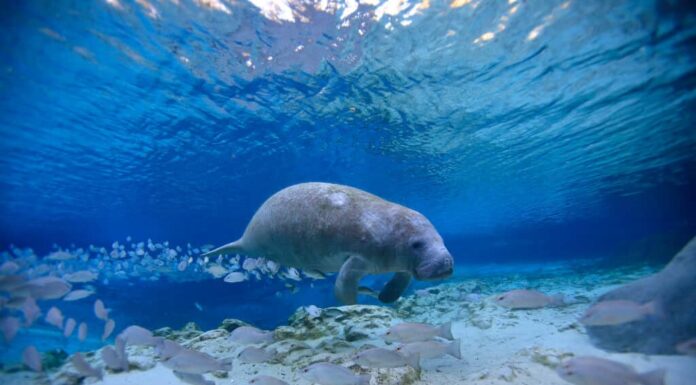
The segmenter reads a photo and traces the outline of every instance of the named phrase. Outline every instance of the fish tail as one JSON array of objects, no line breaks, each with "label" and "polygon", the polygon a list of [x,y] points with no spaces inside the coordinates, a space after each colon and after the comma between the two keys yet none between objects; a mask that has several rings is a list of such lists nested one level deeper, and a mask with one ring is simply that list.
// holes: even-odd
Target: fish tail
[{"label": "fish tail", "polygon": [[555,294],[550,296],[551,300],[549,304],[546,306],[551,307],[560,307],[566,305],[565,297],[563,294],[559,293],[560,294]]},{"label": "fish tail", "polygon": [[363,375],[359,376],[359,385],[370,385],[371,377],[370,375]]},{"label": "fish tail", "polygon": [[451,329],[452,329],[452,325],[451,321],[446,323],[445,323],[440,326],[438,335],[443,338],[450,340],[454,340]]},{"label": "fish tail", "polygon": [[640,374],[641,382],[645,385],[664,385],[665,383],[664,378],[666,373],[665,369],[661,368]]},{"label": "fish tail", "polygon": [[207,252],[202,255],[205,256],[215,256],[225,254],[235,253],[239,253],[244,251],[241,240],[242,239],[229,243],[217,248]]},{"label": "fish tail", "polygon": [[447,350],[447,354],[448,354],[458,359],[461,359],[461,340],[459,339],[454,339],[448,346]]}]

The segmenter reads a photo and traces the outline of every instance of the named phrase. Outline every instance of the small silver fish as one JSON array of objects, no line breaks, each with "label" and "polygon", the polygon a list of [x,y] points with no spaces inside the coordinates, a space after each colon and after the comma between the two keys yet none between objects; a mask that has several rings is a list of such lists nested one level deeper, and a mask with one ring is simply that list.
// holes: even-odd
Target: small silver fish
[{"label": "small silver fish", "polygon": [[36,299],[41,299],[45,300],[50,299],[57,299],[63,296],[70,291],[73,286],[61,278],[53,277],[41,277],[33,279],[18,287],[16,291],[20,293],[24,293]]},{"label": "small silver fish", "polygon": [[420,355],[421,358],[426,359],[441,357],[441,356],[448,355],[461,360],[460,339],[456,339],[450,342],[430,341],[419,341],[406,344],[400,346],[395,350],[398,352],[407,355],[416,353]]},{"label": "small silver fish", "polygon": [[224,282],[231,283],[237,283],[242,282],[247,280],[247,276],[245,273],[239,272],[231,272],[225,276],[224,281]]},{"label": "small silver fish", "polygon": [[112,319],[108,319],[105,324],[104,326],[104,330],[101,339],[102,341],[106,340],[111,334],[113,331],[115,327],[115,321]]},{"label": "small silver fish", "polygon": [[93,377],[97,378],[101,380],[103,377],[103,371],[99,368],[95,368],[85,361],[84,357],[79,353],[75,353],[71,359],[71,362],[78,372],[85,377]]},{"label": "small silver fish", "polygon": [[155,347],[155,351],[158,356],[161,360],[166,360],[174,356],[184,349],[181,345],[173,341],[160,337],[156,342]]},{"label": "small silver fish", "polygon": [[422,323],[403,323],[391,326],[384,336],[385,341],[390,342],[400,342],[404,343],[430,340],[436,337],[439,337],[450,340],[454,340],[451,330],[451,322],[448,322],[438,327]]},{"label": "small silver fish", "polygon": [[24,302],[21,308],[25,320],[24,325],[26,327],[30,327],[36,319],[40,318],[41,311],[36,302],[32,297],[28,297]]},{"label": "small silver fish", "polygon": [[632,301],[624,300],[608,300],[599,302],[590,307],[580,319],[579,322],[587,326],[601,326],[616,325],[641,320],[649,316],[658,316],[660,312],[655,301],[642,305]]},{"label": "small silver fish", "polygon": [[88,330],[87,327],[86,323],[82,322],[81,322],[78,328],[78,339],[81,343],[82,342],[86,339]]},{"label": "small silver fish", "polygon": [[84,283],[93,281],[98,279],[98,274],[94,272],[88,270],[79,271],[74,273],[70,273],[63,276],[66,281],[73,283]]},{"label": "small silver fish", "polygon": [[32,370],[36,372],[42,372],[42,367],[41,358],[39,353],[37,349],[32,345],[25,348],[22,354],[22,359],[24,364]]},{"label": "small silver fish", "polygon": [[269,343],[274,341],[273,333],[269,331],[264,331],[254,327],[248,326],[240,326],[232,331],[230,334],[230,340],[235,343],[244,345],[253,344]]},{"label": "small silver fish", "polygon": [[371,368],[393,368],[397,367],[410,366],[416,370],[420,370],[420,354],[417,352],[411,352],[407,354],[382,348],[372,348],[360,352],[355,355],[354,360],[355,362],[364,367]]},{"label": "small silver fish", "polygon": [[218,360],[206,353],[187,349],[182,349],[176,354],[174,356],[163,362],[163,365],[173,370],[185,373],[198,374],[202,374],[220,370],[227,371],[231,370],[231,362]]},{"label": "small silver fish", "polygon": [[108,317],[109,310],[105,308],[105,306],[102,300],[98,299],[97,299],[94,304],[94,312],[96,317],[102,320],[107,321]]},{"label": "small silver fish", "polygon": [[118,336],[118,338],[122,338],[125,344],[130,345],[138,345],[153,346],[159,341],[153,336],[152,332],[147,329],[137,325],[131,325],[122,331]]},{"label": "small silver fish", "polygon": [[271,360],[275,358],[276,352],[272,350],[267,350],[253,346],[248,346],[239,353],[238,358],[241,362],[249,364],[256,363],[263,363]]},{"label": "small silver fish", "polygon": [[185,382],[191,385],[215,385],[215,381],[207,380],[200,374],[185,373],[174,370],[173,373],[176,377]]},{"label": "small silver fish", "polygon": [[62,313],[58,308],[54,306],[55,307],[51,307],[45,317],[45,321],[49,324],[54,326],[61,330],[63,329],[63,321],[64,319]]},{"label": "small silver fish", "polygon": [[632,367],[615,361],[594,357],[576,357],[563,363],[556,368],[558,375],[565,380],[576,385],[664,385],[665,369],[660,369],[640,374],[635,371]]},{"label": "small silver fish", "polygon": [[64,297],[63,296],[63,301],[76,301],[87,297],[94,294],[94,292],[93,291],[78,289],[80,290],[74,290],[70,292]]},{"label": "small silver fish", "polygon": [[355,374],[350,370],[342,366],[337,365],[325,362],[321,362],[309,366],[302,369],[301,373],[304,378],[311,382],[317,383],[321,385],[369,385],[370,381],[370,376],[368,375],[360,376]]},{"label": "small silver fish", "polygon": [[122,371],[128,369],[128,363],[123,361],[123,360],[116,351],[110,346],[105,346],[101,351],[101,355],[102,359],[107,367],[108,368],[115,371]]},{"label": "small silver fish", "polygon": [[69,338],[72,334],[76,326],[76,322],[73,318],[69,318],[66,322],[64,328],[64,337]]},{"label": "small silver fish", "polygon": [[259,375],[249,381],[249,384],[258,385],[289,385],[288,383],[277,378],[265,375]]},{"label": "small silver fish", "polygon": [[495,303],[501,306],[512,309],[533,309],[551,306],[555,306],[563,304],[563,300],[562,296],[550,296],[535,290],[528,290],[523,289],[519,290],[514,290],[498,295],[494,298]]}]

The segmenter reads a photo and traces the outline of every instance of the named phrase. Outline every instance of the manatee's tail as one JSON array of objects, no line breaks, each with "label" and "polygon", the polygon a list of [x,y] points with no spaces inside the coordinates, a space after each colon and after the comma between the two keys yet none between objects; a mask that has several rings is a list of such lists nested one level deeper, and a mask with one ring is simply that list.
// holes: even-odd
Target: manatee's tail
[{"label": "manatee's tail", "polygon": [[202,255],[205,256],[215,256],[223,254],[238,253],[243,253],[244,250],[241,244],[241,239],[236,241],[229,243],[217,248],[207,252]]}]

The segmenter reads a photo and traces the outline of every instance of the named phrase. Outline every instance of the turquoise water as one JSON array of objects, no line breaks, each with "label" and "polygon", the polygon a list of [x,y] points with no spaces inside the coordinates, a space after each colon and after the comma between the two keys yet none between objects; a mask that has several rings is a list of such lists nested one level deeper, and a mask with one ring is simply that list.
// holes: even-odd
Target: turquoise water
[{"label": "turquoise water", "polygon": [[[354,186],[423,213],[442,236],[455,264],[451,283],[492,273],[506,275],[570,265],[582,271],[649,265],[652,271],[664,265],[696,232],[696,59],[696,13],[689,1],[351,1],[103,0],[69,1],[6,1],[0,6],[0,262],[15,261],[22,277],[59,276],[86,269],[98,273],[96,280],[73,285],[96,293],[80,301],[47,300],[38,303],[44,315],[51,306],[99,331],[104,323],[93,317],[93,300],[101,298],[111,310],[118,331],[133,323],[152,329],[194,322],[204,330],[215,328],[226,318],[236,318],[266,329],[278,328],[301,306],[335,307],[334,274],[323,280],[271,278],[250,272],[245,282],[230,284],[222,279],[237,267],[226,258],[204,260],[202,252],[239,238],[258,207],[275,192],[299,182],[322,181]],[[0,348],[2,364],[17,362],[25,345],[34,344],[41,350],[89,351],[103,346],[98,332],[91,331],[85,343],[62,337],[41,319]],[[378,291],[390,276],[368,276],[362,283]],[[412,282],[406,295],[435,285],[439,282]],[[59,249],[70,254],[69,260],[45,259]],[[360,296],[360,303],[380,305],[372,296]],[[19,313],[5,306],[0,317]],[[210,270],[222,265],[224,274]]]}]

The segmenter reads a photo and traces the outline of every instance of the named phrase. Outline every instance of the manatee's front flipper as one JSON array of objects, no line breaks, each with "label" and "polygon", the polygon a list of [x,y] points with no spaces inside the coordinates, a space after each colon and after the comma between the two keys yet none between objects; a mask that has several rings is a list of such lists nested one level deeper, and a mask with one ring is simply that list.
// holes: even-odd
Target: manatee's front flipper
[{"label": "manatee's front flipper", "polygon": [[380,293],[378,298],[381,302],[386,303],[391,303],[397,300],[407,288],[410,282],[412,275],[407,272],[397,272],[384,287]]},{"label": "manatee's front flipper", "polygon": [[351,305],[356,303],[359,282],[362,277],[369,273],[369,264],[362,258],[358,256],[351,256],[345,261],[340,270],[336,279],[335,286],[335,294],[339,301],[347,305]]}]

